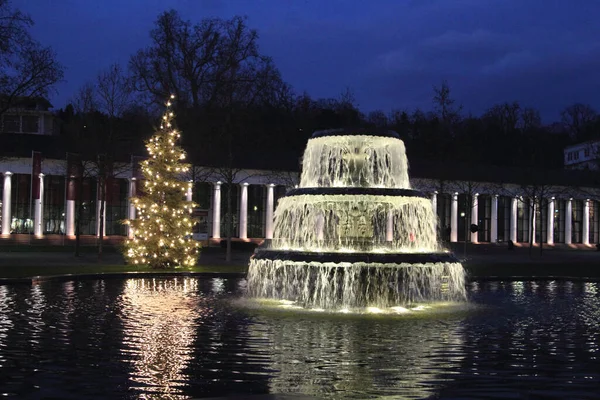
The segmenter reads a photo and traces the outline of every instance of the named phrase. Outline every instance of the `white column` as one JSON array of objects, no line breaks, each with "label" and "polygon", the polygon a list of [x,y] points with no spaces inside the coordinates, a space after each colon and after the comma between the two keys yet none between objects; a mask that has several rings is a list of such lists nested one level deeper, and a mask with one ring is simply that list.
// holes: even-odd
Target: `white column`
[{"label": "white column", "polygon": [[[96,234],[98,238],[100,235],[100,222],[102,217],[103,225],[102,223],[103,230],[102,235],[106,237],[106,201],[102,202],[100,198],[100,184],[97,184],[97,196],[96,219]],[[104,207],[103,211],[102,216],[100,215],[101,207],[102,203],[104,203]],[[106,196],[106,186],[105,188],[105,198]]]},{"label": "white column", "polygon": [[432,207],[434,215],[438,216],[437,215],[437,196],[438,192],[436,191],[434,191],[431,196]]},{"label": "white column", "polygon": [[565,226],[565,244],[571,244],[572,242],[572,198],[571,198],[567,200],[566,205]]},{"label": "white column", "polygon": [[[478,196],[480,196],[476,193],[472,196],[471,213],[471,224],[477,224],[478,226]],[[478,234],[476,231],[475,233],[471,233],[471,242],[474,243],[478,243]],[[465,228],[470,230],[470,226],[466,226]]]},{"label": "white column", "polygon": [[[131,178],[129,182],[129,197],[128,202],[129,206],[128,211],[128,219],[130,220],[134,220],[135,218],[135,213],[136,211],[135,206],[131,198],[136,196],[136,178]],[[128,228],[128,238],[133,238],[133,230],[129,225]]]},{"label": "white column", "polygon": [[275,184],[267,184],[267,197],[265,219],[265,239],[273,239],[273,226],[274,204],[274,192]]},{"label": "white column", "polygon": [[547,230],[547,244],[551,245],[554,244],[554,216],[555,212],[554,205],[555,198],[553,197],[548,201]]},{"label": "white column", "polygon": [[69,236],[74,236],[75,234],[75,200],[67,200],[66,209],[66,235]]},{"label": "white column", "polygon": [[536,238],[536,214],[537,208],[535,204],[535,199],[531,199],[529,200],[533,203],[529,206],[529,212],[533,213],[533,215],[529,216],[529,220],[528,224],[530,225],[530,231],[529,235],[533,244],[537,243],[536,242],[535,236]]},{"label": "white column", "polygon": [[394,237],[394,235],[393,212],[389,211],[388,211],[387,215],[386,232],[386,241],[388,242],[392,242]]},{"label": "white column", "polygon": [[11,228],[11,189],[12,185],[11,180],[12,173],[8,171],[4,173],[3,201],[2,199],[2,235],[9,235]]},{"label": "white column", "polygon": [[490,233],[490,243],[496,243],[498,239],[498,195],[493,195],[491,199],[491,210]]},{"label": "white column", "polygon": [[240,239],[247,239],[247,230],[248,208],[248,183],[245,182],[241,184],[240,212],[239,235]]},{"label": "white column", "polygon": [[518,199],[514,196],[511,200],[511,207],[510,230],[510,240],[514,243],[518,242],[517,241],[517,221],[518,203],[517,205]]},{"label": "white column", "polygon": [[[101,205],[102,201],[101,202],[99,198],[97,201],[96,220],[97,221],[96,225],[96,234],[99,238],[100,234],[100,227],[101,217],[100,213],[101,209]],[[104,201],[104,209],[102,215],[102,220],[103,236],[106,236],[106,201]]]},{"label": "white column", "polygon": [[585,198],[584,202],[583,213],[583,227],[582,244],[587,245],[589,245],[589,226],[590,228],[589,219],[590,209],[589,204],[590,200]]},{"label": "white column", "polygon": [[[191,187],[190,186],[186,192],[186,201],[192,202],[192,190],[193,184]],[[193,183],[191,180],[190,183]]]},{"label": "white column", "polygon": [[452,196],[451,209],[450,228],[451,226],[450,238],[450,242],[457,242],[458,233],[457,228],[458,230],[458,193],[454,193]]},{"label": "white column", "polygon": [[213,202],[213,231],[212,235],[213,239],[220,239],[221,201],[221,181],[214,183]]},{"label": "white column", "polygon": [[39,199],[35,199],[34,204],[34,236],[42,236],[44,231],[43,210],[44,183],[44,174],[40,172],[39,177]]}]

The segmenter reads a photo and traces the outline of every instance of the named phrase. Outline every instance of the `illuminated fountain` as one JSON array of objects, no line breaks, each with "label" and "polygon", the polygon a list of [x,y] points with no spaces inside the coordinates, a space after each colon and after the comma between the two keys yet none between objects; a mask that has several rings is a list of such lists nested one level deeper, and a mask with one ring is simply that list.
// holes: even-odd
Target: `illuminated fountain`
[{"label": "illuminated fountain", "polygon": [[288,306],[325,310],[381,309],[406,310],[405,306],[426,302],[460,301],[465,299],[464,269],[451,253],[441,248],[437,240],[436,217],[431,201],[422,193],[410,188],[407,162],[404,144],[395,132],[390,131],[374,134],[366,131],[328,130],[314,132],[305,149],[300,185],[280,199],[275,213],[274,238],[257,248],[251,260],[248,275],[248,292],[251,297],[279,300]]}]

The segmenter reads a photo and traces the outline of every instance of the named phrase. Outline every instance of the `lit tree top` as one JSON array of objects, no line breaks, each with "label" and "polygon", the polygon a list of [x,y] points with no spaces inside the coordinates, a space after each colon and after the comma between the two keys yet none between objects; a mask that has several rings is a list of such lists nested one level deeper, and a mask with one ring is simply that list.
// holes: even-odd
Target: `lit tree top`
[{"label": "lit tree top", "polygon": [[184,151],[176,144],[181,134],[172,126],[173,116],[170,107],[172,102],[169,101],[159,129],[155,133],[145,144],[150,157],[141,163],[141,169],[144,177],[143,196],[131,198],[136,208],[137,219],[127,221],[133,231],[133,238],[126,242],[126,257],[135,264],[147,264],[154,268],[164,268],[185,266],[190,267],[197,263],[198,243],[192,239],[192,229],[194,222],[190,215],[195,204],[185,199],[186,192],[191,188],[192,183],[184,180],[182,176],[191,167],[183,161],[186,156]]}]

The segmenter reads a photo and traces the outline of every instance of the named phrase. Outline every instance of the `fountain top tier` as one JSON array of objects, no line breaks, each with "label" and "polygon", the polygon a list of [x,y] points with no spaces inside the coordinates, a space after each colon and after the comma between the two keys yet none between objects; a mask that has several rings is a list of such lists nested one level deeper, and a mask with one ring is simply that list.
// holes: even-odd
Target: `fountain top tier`
[{"label": "fountain top tier", "polygon": [[394,131],[390,130],[370,130],[363,128],[341,128],[337,129],[331,129],[315,131],[312,136],[312,138],[315,138],[333,136],[369,136],[386,137],[390,137],[399,139],[400,137],[398,133]]},{"label": "fountain top tier", "polygon": [[335,130],[317,131],[308,142],[303,158],[303,166],[300,183],[300,187],[304,188],[325,187],[336,187],[343,188],[354,187],[369,188],[410,189],[408,173],[408,164],[403,141],[399,139],[398,134],[392,131],[370,132],[359,130],[351,130],[337,129]]}]

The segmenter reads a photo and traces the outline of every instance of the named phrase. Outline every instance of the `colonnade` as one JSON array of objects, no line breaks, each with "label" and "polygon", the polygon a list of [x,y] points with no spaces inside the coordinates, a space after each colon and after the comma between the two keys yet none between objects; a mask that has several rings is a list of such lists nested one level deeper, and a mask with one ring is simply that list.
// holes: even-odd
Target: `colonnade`
[{"label": "colonnade", "polygon": [[[450,242],[458,242],[458,192],[451,193],[450,218]],[[491,202],[490,233],[490,242],[495,243],[498,239],[498,195],[491,195]],[[583,200],[582,244],[590,245],[590,198]],[[518,197],[511,197],[510,210],[510,220],[509,239],[516,243],[517,241]],[[572,226],[573,198],[569,198],[565,200],[565,244],[572,244]],[[548,209],[553,211],[546,214],[547,224],[546,240],[547,244],[554,244],[554,215],[555,197],[548,198]],[[471,219],[472,223],[478,222],[479,202],[479,194],[474,194],[471,198]],[[536,233],[535,235],[536,223],[536,209],[535,203],[530,211],[533,212],[533,220],[528,221],[529,232],[533,231],[532,236],[535,244]],[[434,210],[437,208],[437,200],[438,192],[434,192],[431,198]],[[478,242],[478,233],[471,233],[470,240],[474,243]],[[465,226],[465,230],[470,228]]]},{"label": "colonnade", "polygon": [[[11,231],[11,206],[14,174],[8,171],[3,173],[2,217],[1,230],[2,235],[9,235]],[[39,189],[33,192],[33,233],[37,236],[44,235],[44,174],[40,174],[33,179],[39,179]],[[238,235],[240,239],[248,239],[248,228],[249,182],[239,183]],[[214,239],[221,239],[221,220],[222,182],[214,182],[212,189],[212,231],[208,234]],[[273,220],[275,204],[275,183],[260,184],[266,188],[264,223],[264,238],[273,239]],[[72,180],[66,178],[65,232],[67,236],[75,236],[75,192]],[[459,242],[458,232],[459,220],[458,192],[450,193],[450,242]],[[490,195],[491,202],[489,220],[489,240],[493,243],[498,241],[499,218],[498,195]],[[508,238],[517,243],[518,202],[520,198],[512,197],[506,209],[510,214],[508,218]],[[590,198],[583,201],[581,242],[586,245],[590,244],[590,231],[593,225],[590,220]],[[572,244],[572,226],[573,198],[565,199],[564,216],[564,244]],[[546,228],[545,239],[548,244],[555,244],[554,220],[555,198],[548,199],[548,210],[553,210],[544,215]],[[479,220],[479,193],[471,196],[470,217],[474,224]],[[129,178],[128,197],[135,196],[137,182],[135,178]],[[96,220],[106,219],[106,202],[104,209],[104,214],[100,215],[101,202],[96,201]],[[130,201],[127,207],[127,218],[135,219],[135,206]],[[528,221],[528,232],[532,232],[535,241],[536,218],[538,217],[534,211],[534,222]],[[431,201],[435,211],[437,208],[439,193],[434,191],[431,195]],[[478,233],[470,233],[470,240],[474,243],[478,243]],[[192,200],[192,190],[188,190],[186,196],[188,200]],[[96,227],[96,235],[100,234],[100,223]],[[131,238],[131,231],[127,234]]]},{"label": "colonnade", "polygon": [[[238,235],[240,239],[248,239],[248,189],[249,183],[245,182],[240,184],[241,191],[240,193]],[[212,220],[212,239],[221,239],[220,225],[217,221],[221,221],[221,190],[222,182],[218,181],[213,184]],[[276,184],[267,184],[266,204],[265,213],[265,239],[273,239],[273,225],[275,189]]]}]

